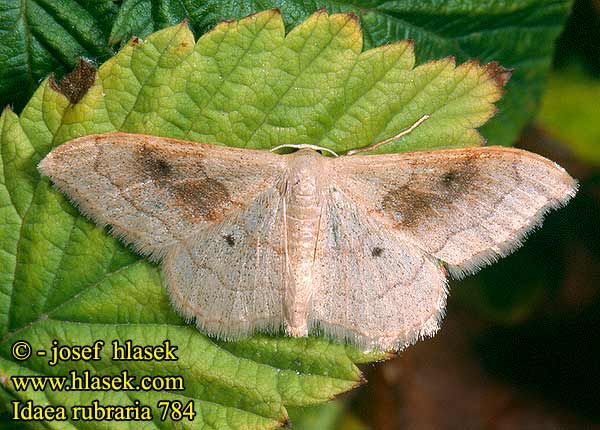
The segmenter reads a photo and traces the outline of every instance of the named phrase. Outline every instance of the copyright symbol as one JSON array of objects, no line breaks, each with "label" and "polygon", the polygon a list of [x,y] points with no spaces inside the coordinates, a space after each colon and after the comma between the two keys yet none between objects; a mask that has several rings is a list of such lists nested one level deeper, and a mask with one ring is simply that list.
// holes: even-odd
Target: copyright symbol
[{"label": "copyright symbol", "polygon": [[16,360],[23,361],[28,359],[31,355],[32,350],[30,344],[26,341],[16,341],[12,346],[12,355]]}]

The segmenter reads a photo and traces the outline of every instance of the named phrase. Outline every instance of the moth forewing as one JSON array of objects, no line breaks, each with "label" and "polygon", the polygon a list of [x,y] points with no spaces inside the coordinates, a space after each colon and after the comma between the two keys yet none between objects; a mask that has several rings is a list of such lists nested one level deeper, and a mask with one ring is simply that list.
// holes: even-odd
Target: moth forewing
[{"label": "moth forewing", "polygon": [[219,222],[228,214],[241,208],[248,203],[250,196],[256,195],[272,185],[273,179],[283,171],[285,163],[275,155],[265,151],[243,151],[232,148],[145,135],[124,133],[109,133],[105,134],[85,136],[68,142],[51,151],[40,164],[40,171],[51,178],[57,187],[74,201],[86,215],[101,225],[110,224],[114,232],[143,253],[162,258],[170,247],[184,240],[195,230]]}]

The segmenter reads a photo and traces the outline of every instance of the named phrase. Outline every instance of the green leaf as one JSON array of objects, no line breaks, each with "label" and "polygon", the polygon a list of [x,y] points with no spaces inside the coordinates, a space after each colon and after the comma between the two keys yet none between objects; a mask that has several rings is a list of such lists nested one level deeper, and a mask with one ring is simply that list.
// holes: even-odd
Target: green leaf
[{"label": "green leaf", "polygon": [[552,56],[554,43],[561,30],[570,9],[571,0],[522,0],[509,2],[451,1],[434,0],[411,2],[398,0],[385,2],[365,1],[328,1],[315,3],[296,0],[286,1],[237,2],[233,1],[145,0],[124,0],[111,34],[113,41],[123,40],[132,35],[144,36],[149,33],[187,18],[197,34],[202,34],[224,19],[237,19],[254,12],[271,7],[280,7],[289,29],[299,23],[320,7],[326,7],[329,12],[352,11],[359,16],[364,32],[365,46],[369,48],[404,39],[414,39],[418,63],[447,56],[455,56],[460,63],[475,58],[484,62],[497,61],[505,67],[514,69],[513,77],[507,88],[508,93],[499,104],[499,114],[482,129],[483,135],[493,144],[511,145],[524,125],[530,120],[536,111]]},{"label": "green leaf", "polygon": [[548,83],[548,88],[543,98],[540,112],[537,118],[538,123],[555,137],[564,142],[586,163],[594,165],[600,165],[600,124],[598,120],[598,103],[600,99],[600,80],[592,78],[574,70],[553,73]]},{"label": "green leaf", "polygon": [[187,18],[197,35],[203,34],[223,19],[235,19],[271,7],[281,8],[288,29],[296,25],[322,5],[330,11],[353,11],[358,15],[365,32],[365,47],[373,47],[404,39],[413,39],[417,47],[417,63],[446,56],[456,56],[459,62],[478,57],[482,62],[497,61],[505,67],[514,68],[513,78],[508,86],[508,93],[499,104],[500,113],[481,130],[491,144],[511,145],[521,129],[531,118],[536,110],[552,55],[554,41],[560,32],[570,9],[571,0],[521,0],[509,2],[448,1],[434,0],[411,2],[398,0],[385,2],[364,1],[356,2],[306,2],[297,0],[256,2],[171,0],[124,0],[119,8],[110,0],[87,2],[82,6],[73,0],[50,1],[44,0],[0,0],[0,106],[12,102],[19,110],[40,79],[53,71],[60,75],[75,65],[80,55],[103,62],[112,51],[109,47],[134,35],[142,37]]},{"label": "green leaf", "polygon": [[[144,37],[153,32],[178,23],[185,19],[190,6],[195,9],[198,5],[186,5],[179,1],[152,2],[145,0],[124,0],[120,8],[111,32],[109,42],[111,44],[123,42],[132,36],[137,36]],[[218,23],[221,20],[217,20],[214,24]],[[237,18],[240,18],[245,15],[241,15]]]},{"label": "green leaf", "polygon": [[[432,117],[407,137],[382,147],[378,152],[395,152],[409,149],[476,145],[481,143],[481,136],[473,129],[484,123],[494,112],[493,104],[499,97],[507,74],[493,64],[482,68],[472,61],[456,67],[452,58],[427,63],[413,70],[415,60],[412,44],[404,42],[362,52],[362,38],[358,24],[352,15],[317,13],[284,37],[284,27],[279,14],[271,11],[248,18],[241,23],[225,22],[201,38],[196,48],[187,27],[182,26],[157,33],[151,44],[140,45],[135,40],[99,70],[105,94],[99,102],[107,105],[107,116],[113,128],[240,147],[267,149],[282,143],[314,143],[341,152],[366,145],[394,135],[427,113]],[[65,128],[59,138],[62,142],[78,135]],[[140,67],[133,63],[128,67],[131,58],[139,58]]]},{"label": "green leaf", "polygon": [[290,411],[290,415],[294,430],[340,430],[338,424],[340,417],[343,412],[343,408],[339,401],[326,403],[326,404],[294,409]]},{"label": "green leaf", "polygon": [[344,405],[343,400],[339,399],[333,402],[305,407],[294,408],[290,409],[290,417],[294,430],[369,430],[369,427],[353,414],[350,407]]}]

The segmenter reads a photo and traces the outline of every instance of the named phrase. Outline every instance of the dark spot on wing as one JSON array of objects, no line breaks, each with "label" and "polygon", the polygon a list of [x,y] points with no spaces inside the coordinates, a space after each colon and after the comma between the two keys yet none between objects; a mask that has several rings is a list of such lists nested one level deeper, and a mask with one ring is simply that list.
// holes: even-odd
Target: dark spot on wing
[{"label": "dark spot on wing", "polygon": [[453,202],[459,199],[475,186],[479,173],[477,166],[470,158],[449,163],[445,172],[438,177],[428,174],[413,174],[406,185],[391,189],[384,197],[382,202],[384,211],[392,214],[398,225],[405,227],[416,227],[422,219],[435,217],[437,213],[450,209]]},{"label": "dark spot on wing", "polygon": [[69,100],[71,104],[77,104],[84,96],[92,85],[94,84],[96,76],[96,68],[89,62],[82,58],[81,57],[78,66],[70,73],[64,76],[64,78],[59,82],[56,81],[54,75],[51,75],[49,81],[51,88],[63,94]]},{"label": "dark spot on wing", "polygon": [[459,163],[455,163],[449,166],[447,171],[440,176],[440,183],[441,187],[433,187],[434,191],[445,191],[454,195],[455,197],[462,194],[472,188],[472,185],[478,174],[478,168],[469,158]]},{"label": "dark spot on wing", "polygon": [[144,177],[151,179],[159,183],[163,183],[173,174],[173,166],[157,151],[149,147],[144,145],[140,149],[137,153],[137,159],[140,164],[141,172]]},{"label": "dark spot on wing", "polygon": [[371,253],[373,257],[379,257],[383,254],[384,250],[383,248],[379,247],[374,247]]},{"label": "dark spot on wing", "polygon": [[236,242],[234,236],[231,234],[226,234],[228,235],[224,235],[223,237],[229,246],[232,247],[234,246]]},{"label": "dark spot on wing", "polygon": [[418,225],[419,220],[423,217],[427,217],[432,211],[432,206],[437,204],[438,196],[424,192],[414,190],[408,186],[404,186],[390,191],[384,196],[383,203],[383,207],[385,211],[391,213],[398,224],[407,227],[412,227]]},{"label": "dark spot on wing", "polygon": [[448,171],[441,175],[438,184],[433,186],[432,191],[444,193],[451,201],[473,188],[473,184],[477,179],[477,168],[472,162],[466,161],[460,165],[451,167],[450,167]]},{"label": "dark spot on wing", "polygon": [[170,165],[166,160],[158,159],[157,158],[155,168],[157,173],[160,175],[164,176],[168,176],[171,172],[172,169]]},{"label": "dark spot on wing", "polygon": [[455,181],[459,175],[459,173],[455,171],[449,171],[442,175],[441,179],[442,181],[445,185],[449,185]]},{"label": "dark spot on wing", "polygon": [[176,201],[176,205],[185,215],[191,222],[206,221],[216,221],[222,218],[224,214],[224,209],[231,205],[231,201],[230,196],[225,186],[218,181],[211,178],[206,177],[204,178],[187,180],[175,182],[168,185],[168,189],[173,193]]}]

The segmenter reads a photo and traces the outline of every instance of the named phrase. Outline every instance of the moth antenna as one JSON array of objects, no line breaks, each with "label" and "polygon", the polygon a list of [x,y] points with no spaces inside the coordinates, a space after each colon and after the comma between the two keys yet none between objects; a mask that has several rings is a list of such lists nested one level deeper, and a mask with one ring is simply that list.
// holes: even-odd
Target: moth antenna
[{"label": "moth antenna", "polygon": [[269,150],[272,152],[274,152],[278,150],[283,148],[306,149],[311,149],[317,151],[325,151],[331,154],[335,157],[336,157],[340,156],[335,152],[333,150],[316,145],[310,144],[281,144]]},{"label": "moth antenna", "polygon": [[403,130],[394,136],[391,137],[384,140],[364,147],[353,149],[348,151],[345,155],[353,155],[358,153],[377,149],[381,146],[406,135],[410,133],[423,123],[425,121],[430,118],[430,114],[425,114],[409,127]]}]

